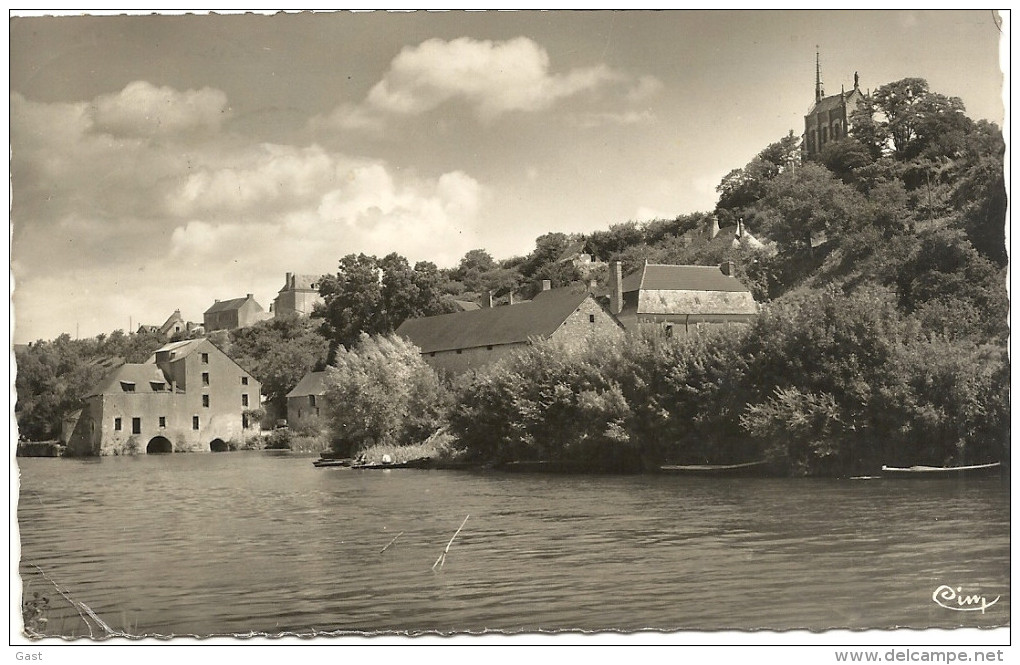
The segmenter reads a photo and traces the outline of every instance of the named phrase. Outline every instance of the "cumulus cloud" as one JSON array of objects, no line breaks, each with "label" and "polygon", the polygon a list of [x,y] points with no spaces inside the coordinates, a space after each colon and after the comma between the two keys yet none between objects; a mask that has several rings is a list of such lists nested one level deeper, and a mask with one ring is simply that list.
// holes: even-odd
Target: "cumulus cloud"
[{"label": "cumulus cloud", "polygon": [[206,87],[199,90],[178,91],[166,86],[158,87],[144,81],[131,82],[118,94],[99,96],[91,106],[93,119],[97,129],[114,135],[136,137],[175,134],[204,128],[217,129],[228,114],[226,96],[222,91]]},{"label": "cumulus cloud", "polygon": [[431,110],[451,99],[461,98],[475,106],[482,117],[491,118],[510,111],[533,111],[547,108],[556,101],[596,87],[622,76],[603,65],[580,68],[561,74],[550,73],[550,60],[546,51],[530,39],[519,37],[505,42],[485,41],[461,38],[450,41],[430,39],[415,47],[405,48],[392,62],[384,78],[371,89],[366,102],[373,107],[398,114],[416,114]]},{"label": "cumulus cloud", "polygon": [[[383,255],[395,250],[411,259],[451,265],[477,241],[477,231],[489,195],[486,186],[461,170],[420,176],[381,160],[345,154],[316,145],[247,144],[217,130],[216,111],[227,107],[225,97],[157,88],[148,84],[136,87],[143,100],[162,99],[181,108],[151,125],[152,114],[127,107],[124,94],[72,104],[44,104],[11,94],[14,259],[18,323],[29,337],[53,337],[77,320],[84,336],[125,326],[128,319],[160,322],[179,306],[186,317],[197,320],[212,301],[252,293],[267,307],[285,272],[330,272],[341,256],[355,251]],[[206,129],[201,141],[193,141],[196,127]],[[164,132],[156,142],[146,132]]]},{"label": "cumulus cloud", "polygon": [[342,103],[330,114],[313,118],[309,124],[313,131],[338,128],[379,134],[391,116],[414,116],[432,111],[447,103],[462,102],[480,119],[487,122],[510,112],[535,112],[545,110],[562,100],[613,86],[631,86],[630,92],[621,92],[622,98],[641,97],[653,93],[657,81],[652,76],[636,80],[626,74],[602,64],[576,68],[563,72],[554,72],[548,52],[531,39],[520,37],[504,41],[478,40],[464,37],[452,40],[430,39],[416,46],[404,48],[391,62],[389,68],[360,104]]}]

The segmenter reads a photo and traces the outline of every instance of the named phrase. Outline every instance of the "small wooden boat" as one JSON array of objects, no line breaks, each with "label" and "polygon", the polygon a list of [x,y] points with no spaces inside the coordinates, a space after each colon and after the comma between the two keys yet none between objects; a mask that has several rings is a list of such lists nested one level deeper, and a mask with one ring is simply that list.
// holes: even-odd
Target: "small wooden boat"
[{"label": "small wooden boat", "polygon": [[321,458],[313,461],[313,465],[318,468],[329,467],[350,467],[352,463],[350,458]]},{"label": "small wooden boat", "polygon": [[952,467],[941,467],[918,465],[907,467],[896,467],[882,466],[881,473],[883,478],[933,479],[940,478],[970,478],[996,476],[1001,472],[1001,462],[995,462],[986,464]]},{"label": "small wooden boat", "polygon": [[698,476],[729,477],[762,475],[766,469],[767,462],[762,460],[738,464],[724,465],[661,465],[658,470],[663,474]]}]

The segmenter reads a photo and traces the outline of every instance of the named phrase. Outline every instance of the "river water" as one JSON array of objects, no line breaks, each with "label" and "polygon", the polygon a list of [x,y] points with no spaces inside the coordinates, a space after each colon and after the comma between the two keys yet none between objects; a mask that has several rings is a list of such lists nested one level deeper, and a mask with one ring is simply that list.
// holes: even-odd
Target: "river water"
[{"label": "river water", "polygon": [[[452,471],[315,469],[307,456],[250,452],[81,459],[19,458],[21,490],[18,509],[22,579],[52,599],[48,632],[72,636],[85,628],[37,571],[35,565],[114,628],[137,635],[308,634],[314,632],[421,632],[778,629],[980,627],[1009,625],[1009,487],[998,480],[934,481],[685,478],[672,476],[581,476]],[[950,611],[932,600],[941,584],[996,602],[984,611]],[[466,517],[441,566],[432,567]]]}]

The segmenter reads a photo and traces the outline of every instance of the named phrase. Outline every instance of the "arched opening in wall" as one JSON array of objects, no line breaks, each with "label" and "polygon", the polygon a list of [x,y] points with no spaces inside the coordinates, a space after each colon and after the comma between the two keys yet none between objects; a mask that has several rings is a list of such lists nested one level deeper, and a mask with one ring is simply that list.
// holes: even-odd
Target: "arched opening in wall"
[{"label": "arched opening in wall", "polygon": [[221,439],[217,438],[210,442],[210,448],[211,452],[224,452],[228,450],[228,444]]},{"label": "arched opening in wall", "polygon": [[164,454],[173,452],[173,446],[170,440],[162,436],[156,436],[149,441],[146,448],[146,454]]}]

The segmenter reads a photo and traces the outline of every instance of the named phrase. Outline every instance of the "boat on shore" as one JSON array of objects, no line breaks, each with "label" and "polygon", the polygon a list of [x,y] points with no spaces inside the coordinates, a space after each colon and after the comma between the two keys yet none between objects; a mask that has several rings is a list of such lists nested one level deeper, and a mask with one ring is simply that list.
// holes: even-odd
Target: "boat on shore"
[{"label": "boat on shore", "polygon": [[995,476],[1001,474],[1001,462],[995,462],[986,464],[951,467],[941,467],[918,465],[907,467],[895,467],[883,466],[881,470],[881,477],[887,478],[927,479],[948,478],[974,478]]},{"label": "boat on shore", "polygon": [[767,462],[763,460],[738,464],[722,465],[659,465],[659,472],[665,474],[695,476],[726,477],[755,476],[763,475],[767,468]]}]

